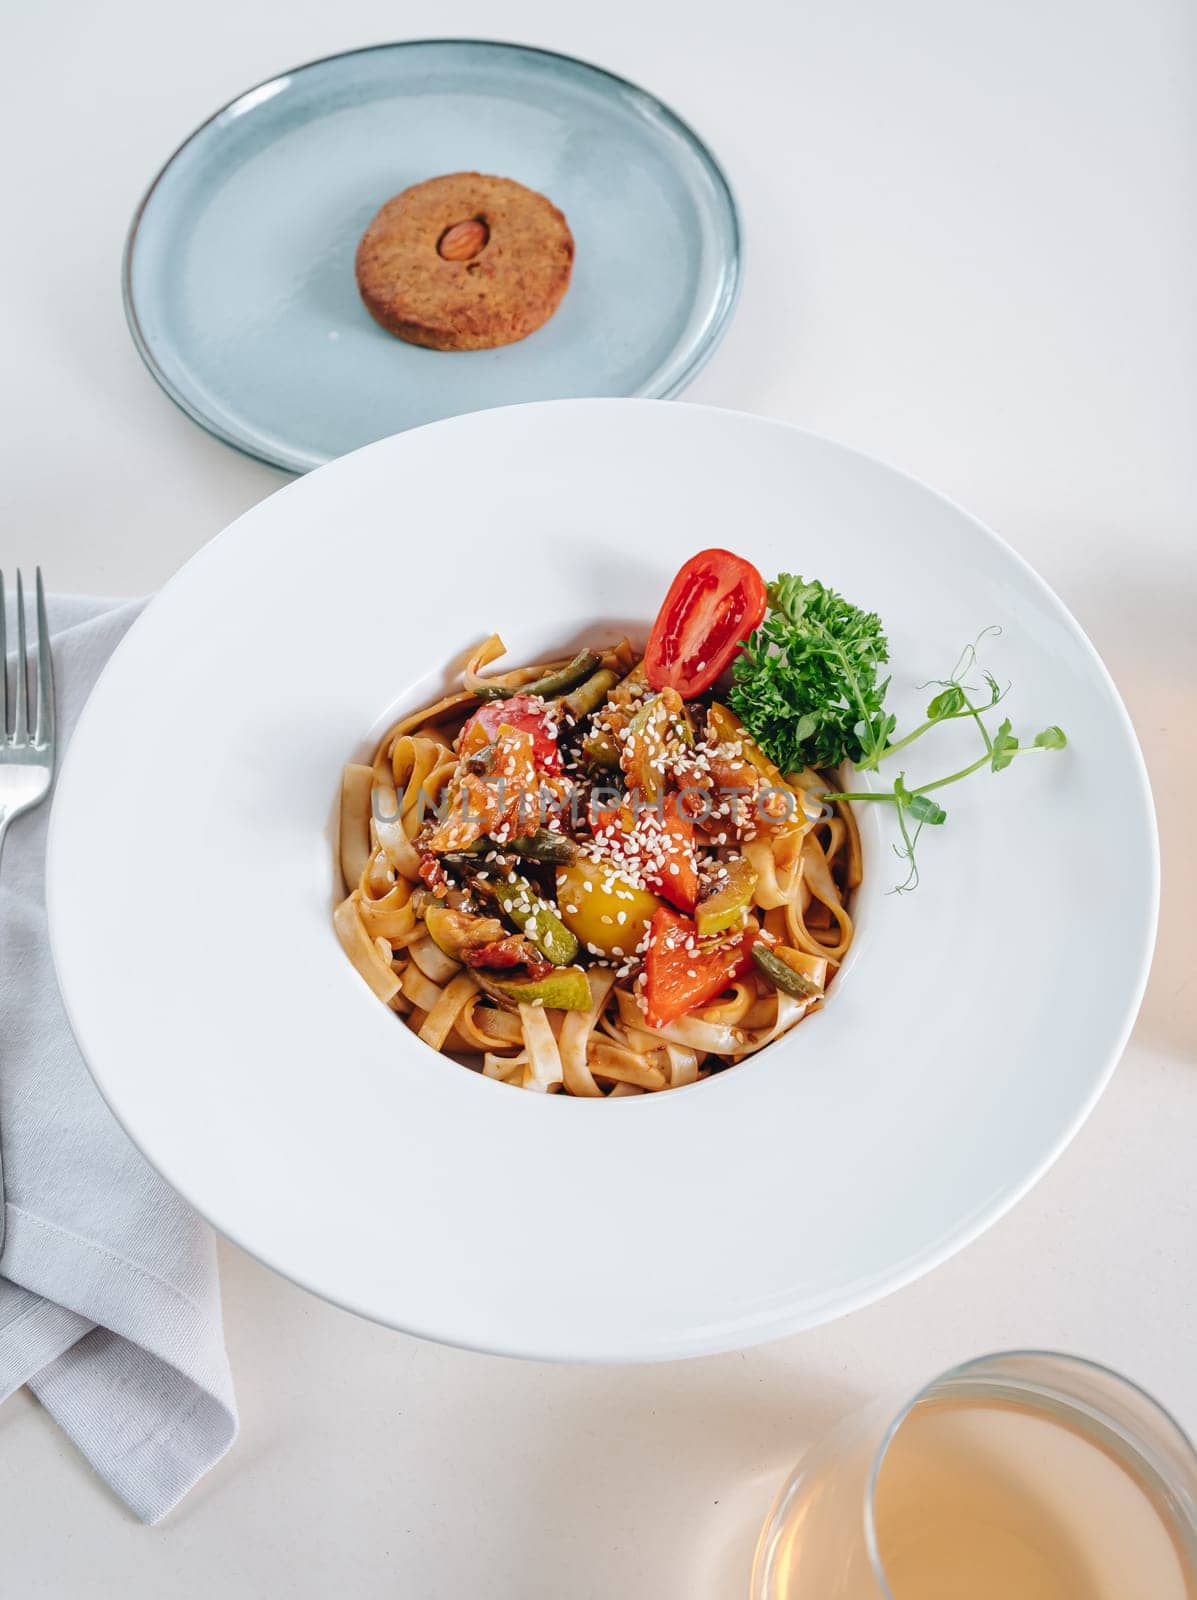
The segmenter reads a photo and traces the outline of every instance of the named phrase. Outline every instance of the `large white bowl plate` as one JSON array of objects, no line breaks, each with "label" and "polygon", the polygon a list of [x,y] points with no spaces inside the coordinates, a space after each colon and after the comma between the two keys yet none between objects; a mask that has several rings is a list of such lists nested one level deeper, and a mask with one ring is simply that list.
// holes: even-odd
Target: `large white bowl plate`
[{"label": "large white bowl plate", "polygon": [[[1132,729],[1102,664],[1063,605],[1008,547],[955,506],[883,464],[778,423],[700,408],[632,401],[580,401],[489,411],[381,441],[286,488],[246,514],[171,581],[117,651],[87,707],[62,769],[51,829],[48,894],[55,954],[72,1024],[104,1095],[148,1158],[222,1231],[296,1282],[383,1323],[463,1345],[548,1358],[636,1359],[710,1352],[780,1335],[861,1306],[940,1262],[1010,1207],[1063,1148],[1099,1095],[1124,1044],[1145,982],[1156,917],[1156,845],[1149,791]],[[817,575],[883,616],[892,644],[895,706],[911,719],[966,640],[996,621],[1005,631],[988,652],[1020,729],[1063,724],[1071,746],[947,792],[948,825],[924,839],[922,887],[898,897],[890,821],[871,810],[859,948],[825,1009],[763,1055],[687,1090],[603,1104],[516,1092],[431,1053],[370,995],[332,934],[332,824],[341,762],[365,750],[394,707],[433,695],[470,644],[498,627],[516,658],[650,620],[679,562],[712,543],[738,549],[770,576],[782,568]],[[968,760],[976,740],[960,729],[938,733],[910,762],[922,778]]]}]

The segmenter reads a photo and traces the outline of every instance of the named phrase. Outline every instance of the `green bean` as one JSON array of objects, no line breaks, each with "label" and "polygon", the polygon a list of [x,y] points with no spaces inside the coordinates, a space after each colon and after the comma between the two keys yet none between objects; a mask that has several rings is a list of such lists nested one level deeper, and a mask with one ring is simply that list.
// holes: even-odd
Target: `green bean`
[{"label": "green bean", "polygon": [[620,681],[618,673],[608,668],[601,668],[583,681],[562,700],[562,709],[578,721],[604,704],[609,691]]},{"label": "green bean", "polygon": [[528,859],[555,864],[571,864],[577,857],[577,847],[568,836],[545,829],[539,829],[530,836],[511,840],[503,848]]},{"label": "green bean", "polygon": [[555,910],[542,901],[535,887],[517,874],[512,882],[510,876],[487,881],[478,886],[496,900],[503,911],[555,966],[568,966],[576,959],[579,949],[578,941],[561,920]]},{"label": "green bean", "polygon": [[571,689],[593,673],[601,664],[601,657],[589,650],[583,650],[565,665],[534,680],[516,687],[497,684],[487,684],[483,690],[478,691],[479,698],[490,700],[510,698],[517,695],[533,695],[545,698],[561,694]]},{"label": "green bean", "polygon": [[514,854],[534,861],[556,864],[570,864],[576,859],[577,847],[568,836],[542,828],[528,836],[499,843],[485,836],[463,850],[446,852],[439,857],[443,864],[459,872],[476,871],[484,865],[484,858],[494,854]]},{"label": "green bean", "polygon": [[813,981],[797,971],[759,940],[752,947],[752,958],[759,969],[777,988],[796,998],[808,999],[823,998],[824,991]]}]

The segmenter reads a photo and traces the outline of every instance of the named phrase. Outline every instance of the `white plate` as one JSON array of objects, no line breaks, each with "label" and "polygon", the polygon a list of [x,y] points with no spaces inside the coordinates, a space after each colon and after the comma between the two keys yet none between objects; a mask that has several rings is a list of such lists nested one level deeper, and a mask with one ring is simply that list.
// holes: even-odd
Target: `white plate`
[{"label": "white plate", "polygon": [[[302,472],[392,432],[468,411],[557,395],[677,394],[701,369],[729,326],[740,281],[739,225],[731,190],[716,160],[689,126],[647,92],[582,61],[528,47],[478,40],[411,40],[353,50],[296,68],[248,90],[203,123],[161,170],[135,215],[126,250],[123,293],[133,339],[156,380],[181,409],[218,437],[287,471]],[[362,306],[353,269],[358,238],[383,201],[420,178],[482,166],[548,194],[567,216],[578,250],[570,287],[560,310],[532,337],[499,349],[448,356],[405,344],[379,328]]]},{"label": "white plate", "polygon": [[[973,1238],[1027,1190],[1074,1134],[1112,1072],[1141,999],[1157,917],[1157,849],[1149,788],[1131,725],[1099,658],[1059,601],[1006,545],[956,507],[881,463],[778,423],[692,406],[615,400],[549,403],[472,415],[378,442],[276,493],[203,550],[160,594],[111,661],[79,725],[60,776],[51,832],[47,891],[54,951],[73,1026],[104,1095],[149,1160],[221,1230],[271,1266],[331,1300],[396,1327],[462,1345],[529,1356],[615,1360],[692,1355],[760,1341],[832,1318],[913,1279]],[[945,795],[949,823],[924,842],[922,887],[897,897],[889,820],[871,806],[858,948],[827,1007],[761,1056],[689,1089],[611,1103],[538,1096],[482,1079],[428,1050],[371,996],[332,934],[332,826],[341,762],[366,749],[395,706],[429,697],[469,644],[499,627],[516,659],[634,622],[644,631],[680,561],[712,543],[739,549],[763,570],[812,573],[882,615],[890,636],[899,720],[912,718],[966,641],[993,621],[1005,628],[986,659],[1012,685],[1016,732],[1061,723],[1069,750],[977,776]],[[974,746],[962,728],[937,731],[910,763],[924,777],[967,761]]]}]

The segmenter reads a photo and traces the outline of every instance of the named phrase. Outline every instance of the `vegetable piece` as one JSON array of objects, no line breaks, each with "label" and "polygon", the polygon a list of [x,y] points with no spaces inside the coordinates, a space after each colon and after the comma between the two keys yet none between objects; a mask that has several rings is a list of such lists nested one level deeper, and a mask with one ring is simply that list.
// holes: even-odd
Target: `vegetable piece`
[{"label": "vegetable piece", "polygon": [[601,729],[584,738],[582,748],[584,754],[590,762],[597,766],[609,769],[618,768],[620,763],[619,747],[612,735]]},{"label": "vegetable piece", "polygon": [[463,959],[466,965],[474,969],[485,969],[489,972],[509,972],[517,968],[523,969],[521,976],[531,979],[544,977],[554,969],[553,965],[533,943],[522,934],[505,932],[501,938],[477,948],[466,949]]},{"label": "vegetable piece", "polygon": [[585,973],[579,966],[555,969],[544,977],[532,979],[502,979],[478,972],[473,975],[482,991],[506,1006],[533,1005],[552,1010],[587,1010],[591,1004],[590,990]]},{"label": "vegetable piece", "polygon": [[[472,968],[525,969],[527,977],[541,977],[553,967],[540,948],[522,934],[510,934],[500,920],[433,904],[424,911],[425,926],[432,944],[445,955]],[[422,972],[427,963],[416,962]]]},{"label": "vegetable piece", "polygon": [[641,660],[614,686],[594,720],[591,730],[583,742],[583,752],[593,764],[606,768],[617,768],[620,763],[619,738],[639,707],[647,687]]},{"label": "vegetable piece", "polygon": [[534,695],[546,697],[558,695],[572,688],[596,670],[601,664],[601,658],[590,650],[582,650],[564,666],[518,688],[495,683],[476,689],[479,697],[491,701]]},{"label": "vegetable piece", "polygon": [[[426,849],[436,855],[464,852],[485,836],[505,837],[536,832],[535,806],[529,804],[530,797],[543,804],[543,790],[552,793],[554,784],[560,787],[559,774],[543,772],[538,764],[535,733],[502,722],[497,731],[495,741],[497,779],[492,780],[465,772],[446,787],[439,797],[436,825],[420,837]],[[435,874],[423,876],[430,887],[438,887]]]},{"label": "vegetable piece", "polygon": [[769,611],[761,627],[754,632],[733,668],[735,683],[729,697],[732,708],[764,752],[782,772],[832,767],[847,759],[859,762],[882,744],[894,725],[882,708],[889,679],[879,680],[879,667],[888,660],[888,645],[878,616],[860,609],[817,581],[782,573],[768,589]]},{"label": "vegetable piece", "polygon": [[773,945],[773,952],[795,971],[810,979],[820,989],[825,991],[831,962],[825,957],[812,955],[800,949],[783,945]]},{"label": "vegetable piece", "polygon": [[742,921],[744,913],[751,904],[758,879],[757,871],[748,859],[741,857],[726,864],[722,878],[698,901],[695,918],[698,935],[703,938],[716,935],[736,926]]},{"label": "vegetable piece", "polygon": [[[675,796],[666,796],[663,808],[664,820],[660,826],[665,847],[665,856],[660,872],[646,871],[645,878],[649,888],[683,911],[693,912],[698,898],[699,882],[694,847],[694,826],[690,819],[678,811]],[[642,821],[642,826],[654,827],[651,815]]]},{"label": "vegetable piece", "polygon": [[[424,917],[429,944],[442,953],[442,960],[450,958],[471,968],[511,969],[522,968],[525,976],[532,978],[543,976],[552,970],[553,964],[535,944],[521,933],[512,933],[496,918],[482,916],[434,903],[425,908]],[[427,957],[417,960],[413,951],[413,959],[424,975],[439,981]]]},{"label": "vegetable piece", "polygon": [[788,963],[779,952],[758,940],[753,946],[751,952],[752,958],[759,970],[778,989],[797,998],[821,998],[824,992],[823,987]]},{"label": "vegetable piece", "polygon": [[644,995],[647,1025],[662,1028],[717,997],[752,966],[752,946],[760,934],[755,925],[734,938],[701,945],[694,922],[663,906],[653,917],[645,959],[645,982]]},{"label": "vegetable piece", "polygon": [[[764,752],[735,715],[725,706],[716,702],[708,708],[707,735],[709,741],[739,746],[741,759],[751,767],[763,786],[757,792],[753,808],[757,825],[776,833],[805,828],[807,819],[803,789],[788,780]],[[712,770],[717,770],[717,763],[711,762]]]},{"label": "vegetable piece", "polygon": [[580,856],[575,863],[559,870],[556,876],[558,911],[562,921],[592,953],[630,956],[642,940],[661,901],[654,895],[633,885],[609,866]]},{"label": "vegetable piece", "polygon": [[528,859],[555,864],[568,864],[577,858],[577,847],[568,836],[545,829],[539,829],[528,837],[510,840],[503,848]]},{"label": "vegetable piece", "polygon": [[500,728],[506,726],[531,735],[533,758],[538,770],[551,773],[560,772],[560,757],[557,744],[554,719],[550,710],[543,702],[521,691],[506,699],[486,704],[465,723],[458,737],[457,750],[460,755],[467,755],[484,749],[498,740]]},{"label": "vegetable piece", "polygon": [[624,712],[632,702],[642,698],[648,685],[643,658],[632,667],[611,692],[608,698],[607,707],[617,712]]},{"label": "vegetable piece", "polygon": [[546,674],[525,687],[523,692],[547,698],[561,695],[579,685],[593,674],[601,665],[601,657],[588,649],[584,649],[562,668]]},{"label": "vegetable piece", "polygon": [[718,702],[712,702],[707,712],[707,734],[710,741],[725,744],[738,744],[744,759],[769,783],[775,786],[787,787],[784,776],[752,737],[739,719],[729,708]]},{"label": "vegetable piece", "polygon": [[656,689],[675,688],[686,700],[705,692],[738,653],[742,643],[760,623],[766,611],[766,589],[758,570],[743,558],[723,549],[708,549],[687,560],[672,583],[654,625],[643,662],[648,683]]},{"label": "vegetable piece", "polygon": [[[698,895],[699,884],[694,845],[694,824],[679,808],[676,795],[668,795],[657,803],[636,808],[626,800],[619,808],[596,812],[593,820],[596,837],[611,844],[611,852],[617,862],[629,844],[639,857],[639,873],[648,889],[684,911],[693,912]],[[635,841],[625,841],[623,837],[638,831]]]},{"label": "vegetable piece", "polygon": [[619,674],[610,668],[603,668],[593,673],[562,699],[562,709],[577,721],[595,711],[605,702],[608,694],[619,681]]},{"label": "vegetable piece", "polygon": [[486,918],[470,913],[451,909],[431,902],[424,908],[424,922],[429,936],[444,954],[458,961],[464,960],[467,950],[481,947],[492,941],[502,939],[506,932],[498,918]]},{"label": "vegetable piece", "polygon": [[469,873],[483,866],[482,858],[489,853],[497,851],[504,854],[515,854],[531,860],[556,864],[567,864],[576,858],[577,848],[572,839],[565,835],[546,829],[540,829],[527,837],[511,839],[499,844],[485,836],[463,850],[445,852],[439,858],[442,864],[460,873]]},{"label": "vegetable piece", "polygon": [[630,791],[645,801],[656,801],[664,791],[666,781],[664,769],[670,742],[692,743],[692,733],[683,714],[683,702],[676,690],[666,689],[645,703],[631,718],[619,758]]},{"label": "vegetable piece", "polygon": [[[484,837],[465,849],[448,851],[436,856],[429,857],[434,869],[436,865],[450,870],[460,875],[467,875],[472,871],[476,871],[482,864],[482,858],[486,851],[495,847]],[[435,881],[428,886],[435,889],[437,885]]]},{"label": "vegetable piece", "polygon": [[601,652],[603,665],[621,676],[634,669],[639,659],[630,639],[625,635],[616,643]]},{"label": "vegetable piece", "polygon": [[563,923],[557,913],[543,901],[531,883],[520,875],[509,875],[480,883],[479,888],[493,897],[502,910],[555,966],[563,967],[574,963],[579,949],[577,938]]}]

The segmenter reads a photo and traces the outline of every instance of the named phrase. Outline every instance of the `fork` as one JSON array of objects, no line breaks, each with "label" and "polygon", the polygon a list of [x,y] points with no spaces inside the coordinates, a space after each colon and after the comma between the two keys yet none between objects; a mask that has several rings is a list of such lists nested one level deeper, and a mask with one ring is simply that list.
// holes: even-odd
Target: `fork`
[{"label": "fork", "polygon": [[17,658],[11,716],[9,708],[4,577],[0,571],[0,661],[5,665],[0,677],[0,855],[9,822],[41,802],[50,789],[55,755],[54,679],[41,568],[36,569],[37,654],[35,664],[36,715],[31,728],[24,587],[20,570],[16,577]]},{"label": "fork", "polygon": [[[46,613],[41,567],[36,569],[37,654],[35,660],[35,719],[31,732],[24,587],[20,570],[16,578],[16,612],[17,650],[11,718],[9,711],[6,627],[6,600],[3,575],[0,571],[0,856],[9,822],[41,802],[50,789],[54,766],[55,740],[53,664]],[[0,1167],[0,1249],[4,1239],[4,1202],[3,1173]]]}]

